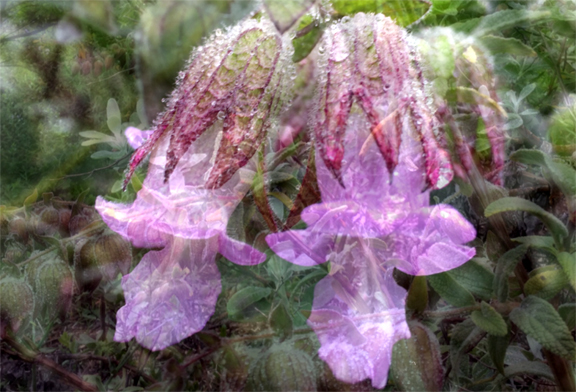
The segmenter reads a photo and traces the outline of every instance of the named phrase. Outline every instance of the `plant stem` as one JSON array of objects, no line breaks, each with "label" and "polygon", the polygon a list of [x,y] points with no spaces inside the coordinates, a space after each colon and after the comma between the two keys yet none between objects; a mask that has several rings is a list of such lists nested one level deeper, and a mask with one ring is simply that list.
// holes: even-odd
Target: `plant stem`
[{"label": "plant stem", "polygon": [[50,370],[60,377],[64,382],[73,387],[83,391],[93,392],[97,392],[98,390],[95,386],[83,380],[75,374],[71,373],[55,362],[39,353],[27,348],[8,334],[1,339],[15,350],[17,354],[22,360],[40,365]]},{"label": "plant stem", "polygon": [[557,389],[561,391],[576,391],[576,387],[575,383],[573,370],[571,364],[565,359],[545,349],[542,349],[549,366],[554,376],[556,383]]},{"label": "plant stem", "polygon": [[425,311],[421,313],[424,318],[442,318],[459,315],[463,313],[468,313],[476,310],[480,310],[480,304],[476,305],[464,307],[452,309],[440,311]]}]

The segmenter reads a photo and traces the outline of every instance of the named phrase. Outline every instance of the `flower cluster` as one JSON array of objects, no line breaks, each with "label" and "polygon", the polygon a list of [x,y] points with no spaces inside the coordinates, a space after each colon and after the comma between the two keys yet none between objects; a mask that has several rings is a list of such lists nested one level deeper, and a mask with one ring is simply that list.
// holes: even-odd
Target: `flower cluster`
[{"label": "flower cluster", "polygon": [[[459,266],[474,256],[474,249],[463,245],[475,238],[475,230],[454,208],[444,205],[429,206],[429,188],[444,187],[452,178],[451,162],[435,129],[434,117],[426,102],[417,60],[402,30],[383,15],[359,15],[332,25],[320,45],[320,74],[315,121],[317,179],[323,202],[306,207],[301,216],[308,228],[271,234],[265,238],[271,249],[286,261],[306,267],[330,261],[330,274],[316,285],[314,303],[308,323],[316,332],[321,344],[319,353],[339,379],[350,383],[370,378],[377,389],[385,386],[394,342],[410,336],[404,312],[406,291],[395,283],[392,273],[395,268],[412,275],[434,274]],[[127,134],[131,143],[141,144],[131,161],[131,172],[148,153],[152,151],[147,179],[132,205],[120,205],[98,199],[97,208],[111,229],[130,239],[135,246],[163,249],[148,252],[132,273],[122,279],[127,303],[119,312],[116,339],[124,342],[134,336],[146,347],[156,350],[175,343],[201,329],[212,313],[221,285],[215,262],[217,251],[237,264],[252,265],[264,261],[264,254],[225,235],[228,218],[248,189],[253,174],[247,164],[265,136],[282,81],[282,40],[262,26],[266,22],[251,23],[230,32],[225,41],[231,43],[230,49],[220,49],[213,42],[199,50],[183,75],[165,113],[161,115],[152,135],[130,128]]]}]

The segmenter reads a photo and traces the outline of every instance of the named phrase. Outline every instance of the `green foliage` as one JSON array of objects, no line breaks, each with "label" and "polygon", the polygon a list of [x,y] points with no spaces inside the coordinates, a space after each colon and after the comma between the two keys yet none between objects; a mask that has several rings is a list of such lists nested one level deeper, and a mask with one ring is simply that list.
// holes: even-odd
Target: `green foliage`
[{"label": "green foliage", "polygon": [[542,268],[532,271],[530,278],[525,284],[524,291],[526,295],[534,295],[549,301],[551,299],[557,294],[569,283],[565,272],[560,269],[557,269],[553,267],[542,267]]},{"label": "green foliage", "polygon": [[228,314],[231,319],[241,319],[247,316],[249,311],[260,301],[267,297],[272,293],[272,289],[260,287],[246,287],[235,294],[228,300],[227,307]]},{"label": "green foliage", "polygon": [[442,364],[440,346],[438,340],[429,328],[419,323],[410,323],[411,338],[401,340],[394,345],[391,372],[395,384],[403,391],[441,390],[443,374],[444,370]]},{"label": "green foliage", "polygon": [[294,48],[294,53],[292,58],[294,62],[299,62],[307,57],[314,48],[322,36],[324,29],[323,23],[316,20],[310,15],[302,17],[297,30],[301,31],[304,29],[310,29],[304,35],[294,38],[293,42]]},{"label": "green foliage", "polygon": [[576,144],[576,107],[571,107],[560,111],[552,117],[550,126],[548,128],[547,134],[550,141],[558,153],[564,155],[569,155],[571,150],[574,151],[574,144]]},{"label": "green foliage", "polygon": [[39,148],[39,141],[37,135],[35,122],[30,117],[27,113],[24,106],[19,103],[19,99],[15,96],[3,91],[0,95],[0,120],[2,125],[0,129],[0,164],[2,168],[1,177],[4,183],[21,179],[27,179],[38,174],[38,164],[36,160]]},{"label": "green foliage", "polygon": [[461,307],[474,305],[475,301],[473,296],[463,283],[457,280],[448,272],[427,276],[428,281],[434,290],[444,299],[453,306]]},{"label": "green foliage", "polygon": [[371,12],[376,13],[381,13],[391,17],[401,26],[407,26],[413,23],[423,16],[431,6],[425,2],[416,0],[358,0],[354,1],[340,0],[336,0],[331,3],[338,16],[349,16],[361,12],[367,13]]},{"label": "green foliage", "polygon": [[481,38],[480,41],[484,47],[486,47],[493,55],[500,54],[508,54],[520,56],[527,56],[531,57],[536,56],[536,52],[530,47],[526,45],[519,40],[515,38],[506,38],[498,36],[490,35],[486,35]]},{"label": "green foliage", "polygon": [[562,268],[565,276],[559,277],[561,276],[556,277],[556,281],[561,281],[567,279],[571,286],[576,290],[576,252],[571,254],[567,252],[561,252],[556,255],[558,262]]},{"label": "green foliage", "polygon": [[526,245],[521,245],[508,251],[500,257],[497,263],[493,285],[493,289],[496,296],[499,301],[504,302],[507,300],[509,293],[509,284],[508,282],[509,276],[525,254],[528,249]]},{"label": "green foliage", "polygon": [[267,12],[273,22],[280,33],[284,33],[286,31],[296,23],[300,17],[304,15],[309,8],[317,1],[315,0],[288,0],[280,2],[272,0],[264,0],[264,4]]},{"label": "green foliage", "polygon": [[471,313],[471,318],[474,323],[479,327],[491,335],[503,337],[507,335],[508,329],[506,323],[502,316],[493,308],[484,301],[481,304],[481,310],[475,311]]},{"label": "green foliage", "polygon": [[534,215],[542,220],[558,243],[564,238],[568,236],[568,232],[564,224],[556,217],[550,213],[549,213],[534,203],[524,199],[516,197],[509,197],[497,200],[490,204],[485,210],[485,216],[489,217],[493,215],[508,211],[524,211]]},{"label": "green foliage", "polygon": [[545,348],[558,355],[567,359],[572,360],[576,353],[576,347],[573,339],[566,325],[558,313],[551,304],[540,298],[533,296],[528,296],[523,301],[520,307],[513,310],[510,314],[510,320],[514,323],[524,332],[536,340]]},{"label": "green foliage", "polygon": [[406,308],[417,312],[421,312],[425,310],[428,302],[428,290],[426,277],[422,276],[415,276],[411,284],[406,301]]},{"label": "green foliage", "polygon": [[492,362],[499,372],[503,375],[505,371],[504,368],[505,359],[510,339],[509,335],[499,336],[493,335],[489,335],[487,340],[488,350]]}]

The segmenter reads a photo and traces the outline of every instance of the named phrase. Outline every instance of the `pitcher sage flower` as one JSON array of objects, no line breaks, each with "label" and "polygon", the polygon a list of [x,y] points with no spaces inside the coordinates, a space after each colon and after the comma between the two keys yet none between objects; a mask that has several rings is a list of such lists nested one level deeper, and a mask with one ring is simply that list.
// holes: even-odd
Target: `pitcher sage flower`
[{"label": "pitcher sage flower", "polygon": [[323,202],[306,207],[301,216],[308,228],[267,235],[267,242],[277,255],[295,264],[309,266],[329,262],[329,274],[316,285],[312,310],[308,323],[315,331],[320,341],[319,356],[328,363],[337,378],[352,384],[370,378],[375,389],[386,385],[394,342],[411,336],[405,316],[406,291],[395,283],[393,276],[394,267],[410,275],[427,275],[442,272],[459,266],[474,256],[475,249],[462,245],[476,238],[475,228],[457,211],[448,205],[429,205],[430,191],[422,189],[445,186],[452,176],[448,154],[441,149],[434,133],[432,112],[426,104],[417,67],[401,30],[385,17],[358,14],[354,19],[333,26],[323,44],[326,51],[327,74],[321,81],[316,128],[317,178]]}]

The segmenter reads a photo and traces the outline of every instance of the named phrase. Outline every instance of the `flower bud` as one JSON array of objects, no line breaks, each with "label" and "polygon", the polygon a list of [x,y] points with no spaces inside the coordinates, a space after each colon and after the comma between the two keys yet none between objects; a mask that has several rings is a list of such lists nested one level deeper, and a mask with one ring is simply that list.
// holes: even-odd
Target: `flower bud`
[{"label": "flower bud", "polygon": [[102,61],[98,60],[94,63],[94,67],[93,72],[94,76],[100,76],[100,75],[102,72],[104,65]]},{"label": "flower bud", "polygon": [[35,311],[36,315],[46,318],[50,318],[56,313],[62,320],[69,309],[73,295],[74,283],[71,269],[67,264],[57,253],[54,252],[38,258],[28,264],[26,273],[28,282],[32,287],[36,295],[36,307]]},{"label": "flower bud", "polygon": [[109,55],[105,58],[104,65],[107,71],[108,70],[114,65],[114,58],[111,56]]},{"label": "flower bud", "polygon": [[312,360],[309,355],[302,351],[296,349],[288,343],[284,343],[270,349],[264,356],[257,361],[250,375],[248,382],[248,390],[261,391],[313,391],[317,390],[316,383],[316,377]]},{"label": "flower bud", "polygon": [[324,49],[326,54],[320,58],[321,67],[326,73],[319,76],[318,107],[314,128],[320,155],[326,166],[343,187],[342,163],[345,152],[344,139],[353,105],[357,105],[363,112],[373,140],[378,146],[391,175],[398,163],[402,140],[416,134],[420,141],[425,158],[426,181],[430,187],[441,188],[449,183],[453,174],[448,154],[441,149],[434,131],[434,118],[425,101],[424,86],[417,60],[405,32],[390,19],[381,15],[367,15],[359,12],[354,18],[333,25],[328,29],[319,47]]},{"label": "flower bud", "polygon": [[9,325],[13,331],[17,331],[23,322],[27,317],[31,316],[34,309],[34,297],[32,289],[29,284],[22,279],[11,277],[5,277],[0,280],[0,293],[3,293],[0,297],[0,336],[4,334],[5,328]]},{"label": "flower bud", "polygon": [[26,222],[24,218],[20,216],[16,216],[11,219],[8,225],[10,235],[11,234],[23,242],[27,242],[28,238],[28,231]]},{"label": "flower bud", "polygon": [[88,60],[87,60],[82,64],[81,69],[81,71],[84,76],[89,75],[92,71],[92,65],[90,61]]},{"label": "flower bud", "polygon": [[70,234],[69,229],[69,225],[72,213],[70,209],[66,208],[61,208],[63,209],[58,210],[59,218],[59,230],[62,236],[67,236]]},{"label": "flower bud", "polygon": [[93,239],[87,239],[79,242],[76,246],[74,253],[74,265],[75,279],[81,291],[93,292],[98,286],[102,279],[102,275],[98,267],[98,260],[94,251],[95,245]]},{"label": "flower bud", "polygon": [[18,242],[13,242],[15,243],[8,244],[5,251],[3,260],[7,262],[14,263],[21,261],[26,252],[26,248],[22,244]]},{"label": "flower bud", "polygon": [[69,218],[69,223],[68,227],[69,229],[70,235],[74,236],[80,232],[94,220],[89,214],[84,211]]},{"label": "flower bud", "polygon": [[92,291],[96,289],[102,279],[111,280],[115,279],[118,273],[127,274],[130,268],[132,260],[132,253],[130,244],[124,238],[117,234],[112,232],[107,232],[98,236],[79,242],[75,250],[74,260],[76,280],[80,288],[86,291]]},{"label": "flower bud", "polygon": [[49,205],[42,210],[39,217],[35,222],[35,233],[40,236],[51,236],[58,230],[59,226],[59,213],[53,206]]},{"label": "flower bud", "polygon": [[177,86],[170,99],[166,112],[160,115],[155,125],[153,135],[133,154],[124,186],[126,186],[135,169],[165,134],[169,134],[169,145],[165,170],[165,181],[169,178],[178,163],[193,142],[214,125],[223,131],[217,151],[214,166],[207,176],[206,187],[212,189],[220,187],[232,177],[236,171],[248,162],[264,139],[273,122],[272,117],[276,115],[280,100],[285,100],[284,92],[288,77],[292,72],[288,42],[284,42],[270,22],[263,19],[259,22],[249,20],[224,35],[216,34],[202,47],[194,51],[187,69],[181,73]]}]

